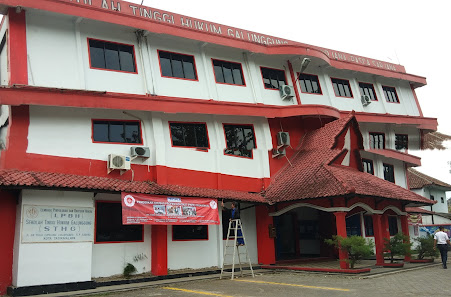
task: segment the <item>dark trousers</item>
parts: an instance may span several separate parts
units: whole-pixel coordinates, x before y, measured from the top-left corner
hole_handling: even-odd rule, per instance
[[[441,255],[441,259],[442,261],[443,267],[447,267],[447,257],[448,245],[446,244],[437,244],[437,246],[439,250]]]

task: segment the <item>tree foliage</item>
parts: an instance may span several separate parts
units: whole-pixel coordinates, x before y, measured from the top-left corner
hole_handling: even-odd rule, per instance
[[[332,245],[348,254],[347,262],[350,264],[351,268],[354,268],[355,264],[361,260],[370,256],[374,254],[373,249],[374,249],[374,245],[373,241],[366,241],[364,237],[358,236],[343,237],[335,235],[330,239],[326,239],[325,242],[330,245]]]
[[[393,263],[396,256],[399,256],[410,255],[411,251],[411,245],[409,236],[405,235],[401,232],[399,232],[391,238],[387,239],[388,238],[384,238],[384,252],[388,252],[390,256],[390,263]]]
[[[439,251],[435,249],[434,248],[434,240],[433,235],[427,234],[426,237],[419,237],[414,240],[418,243],[414,250],[418,252],[418,259],[423,259],[424,257],[428,257],[433,258],[438,257]]]

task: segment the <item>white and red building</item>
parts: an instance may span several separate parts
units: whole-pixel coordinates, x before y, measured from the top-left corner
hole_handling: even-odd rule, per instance
[[[0,0],[0,9],[4,15],[0,31],[0,89],[2,150],[0,160],[0,220],[2,243],[0,249],[0,294],[9,286],[24,287],[66,283],[90,282],[93,278],[121,274],[126,263],[133,263],[139,271],[165,276],[168,270],[221,266],[224,234],[222,225],[202,225],[187,227],[167,225],[121,225],[121,193],[137,193],[160,197],[205,198],[239,202],[252,263],[271,264],[281,259],[335,255],[335,251],[324,244],[323,239],[334,235],[360,235],[375,239],[378,265],[383,262],[382,249],[383,239],[399,231],[408,232],[406,206],[430,205],[431,201],[408,190],[407,168],[420,165],[420,159],[407,151],[421,148],[424,133],[437,130],[437,119],[423,117],[414,89],[426,85],[426,78],[407,73],[403,66],[278,38],[121,1],[103,0]],[[45,221],[46,211],[56,218],[65,214],[84,214],[84,221]],[[279,86],[293,86],[281,95]],[[132,158],[135,149],[146,157]],[[80,233],[69,234],[72,226]],[[59,234],[47,233],[57,227]]]

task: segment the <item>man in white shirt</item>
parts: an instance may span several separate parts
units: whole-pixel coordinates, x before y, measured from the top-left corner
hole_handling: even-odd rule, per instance
[[[435,233],[434,238],[434,251],[438,245],[438,247],[441,255],[442,264],[444,269],[447,269],[447,255],[448,245],[451,245],[448,235],[444,232],[444,227],[440,225],[439,230],[439,231]]]

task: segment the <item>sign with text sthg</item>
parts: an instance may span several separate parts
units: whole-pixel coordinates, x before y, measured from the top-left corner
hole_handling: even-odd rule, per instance
[[[128,193],[122,193],[122,218],[123,224],[143,224],[166,225],[198,225],[219,224],[218,204],[216,199],[202,198],[187,198]]]

